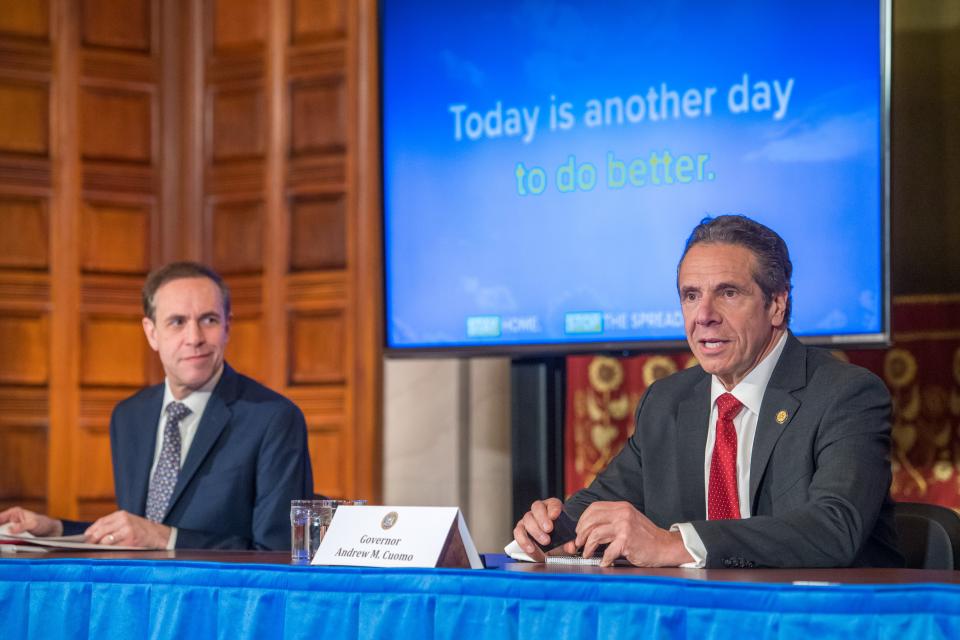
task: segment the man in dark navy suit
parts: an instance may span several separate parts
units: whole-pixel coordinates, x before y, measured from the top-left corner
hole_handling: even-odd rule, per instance
[[[38,536],[83,533],[88,542],[160,548],[289,549],[289,502],[312,495],[312,476],[303,414],[291,401],[233,370],[223,359],[230,328],[230,292],[221,278],[212,270],[198,263],[183,262],[167,265],[150,274],[143,288],[143,328],[150,346],[158,353],[166,375],[165,383],[145,389],[116,406],[109,426],[118,510],[90,524],[58,520],[17,507],[0,512],[0,524],[11,522],[13,532],[28,531]]]

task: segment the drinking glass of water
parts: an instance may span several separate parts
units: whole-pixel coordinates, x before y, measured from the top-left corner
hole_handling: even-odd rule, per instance
[[[313,500],[292,500],[290,514],[291,532],[291,560],[295,563],[308,563],[311,557],[309,544],[312,506]]]
[[[311,504],[308,546],[309,552],[309,559],[312,560],[331,522],[336,506],[336,500],[312,500]]]

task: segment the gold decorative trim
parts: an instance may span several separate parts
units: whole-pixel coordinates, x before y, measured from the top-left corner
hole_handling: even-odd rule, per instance
[[[924,304],[931,303],[960,302],[960,293],[950,293],[948,294],[915,294],[897,295],[892,298],[894,304],[915,304],[920,303]]]
[[[910,342],[924,340],[947,340],[960,339],[960,330],[943,330],[939,331],[922,331],[900,332],[894,332],[892,337],[895,343],[906,342]]]

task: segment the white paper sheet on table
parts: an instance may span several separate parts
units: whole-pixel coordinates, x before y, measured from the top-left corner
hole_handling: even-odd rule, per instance
[[[4,546],[19,547],[14,551],[28,551],[27,547],[37,547],[49,550],[57,549],[68,550],[109,551],[144,551],[149,549],[142,547],[85,543],[83,534],[70,536],[56,536],[38,537],[26,532],[17,534],[9,533],[10,523],[0,525],[0,543]]]

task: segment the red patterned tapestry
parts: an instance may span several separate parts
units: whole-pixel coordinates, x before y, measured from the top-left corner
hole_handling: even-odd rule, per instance
[[[887,383],[894,402],[892,462],[894,478],[891,492],[896,500],[936,503],[960,510],[960,295],[895,298],[892,310],[893,344],[889,349],[850,350],[836,355],[873,371]],[[633,428],[633,412],[643,391],[655,380],[695,363],[689,351],[618,358],[602,356],[570,356],[567,360],[567,395],[565,438],[565,487],[567,496],[590,483],[595,476],[622,447]]]
[[[565,489],[568,496],[591,482],[595,476],[623,446],[633,429],[633,415],[642,393],[654,381],[697,363],[688,351],[666,354],[642,355],[620,358],[601,356],[568,356],[567,361],[567,383],[565,439]]]

